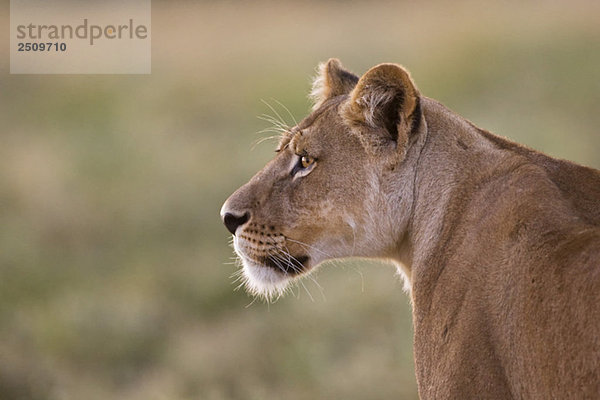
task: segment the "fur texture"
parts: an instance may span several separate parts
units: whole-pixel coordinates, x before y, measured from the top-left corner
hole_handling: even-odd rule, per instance
[[[419,94],[408,73],[399,65],[383,64],[370,69],[360,79],[343,68],[337,59],[323,64],[313,90],[315,110],[282,138],[277,156],[224,203],[221,215],[239,218],[233,246],[241,258],[249,290],[268,297],[282,293],[287,284],[308,273],[324,260],[352,256],[381,258],[396,263],[413,302],[416,373],[420,396],[425,399],[569,399],[598,398],[600,387],[600,172],[566,161],[558,160],[488,133],[434,101]],[[309,155],[315,163],[297,177],[302,155]]]

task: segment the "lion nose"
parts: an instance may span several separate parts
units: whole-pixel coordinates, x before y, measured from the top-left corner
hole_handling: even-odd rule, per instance
[[[248,221],[251,213],[247,212],[240,216],[234,214],[230,212],[226,212],[223,216],[223,220],[224,224],[229,231],[234,235],[238,227],[244,224]]]

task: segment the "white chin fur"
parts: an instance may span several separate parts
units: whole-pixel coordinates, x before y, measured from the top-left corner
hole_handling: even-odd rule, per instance
[[[247,291],[254,296],[260,296],[268,300],[276,299],[285,293],[291,279],[282,274],[278,273],[271,268],[257,264],[241,255],[243,269],[244,283]]]

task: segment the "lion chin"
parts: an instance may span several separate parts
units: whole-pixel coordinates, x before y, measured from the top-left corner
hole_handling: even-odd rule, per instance
[[[292,282],[309,272],[308,263],[311,257],[305,256],[300,256],[296,257],[281,255],[275,255],[268,257],[260,257],[256,259],[247,254],[244,250],[244,246],[240,245],[239,240],[234,240],[234,249],[242,265],[242,284],[251,295],[258,296],[270,301],[278,298],[286,293]]]
[[[242,264],[243,283],[249,293],[254,296],[260,296],[267,300],[275,299],[285,294],[290,284],[294,278],[274,269],[269,266],[259,263],[248,258],[237,252]]]

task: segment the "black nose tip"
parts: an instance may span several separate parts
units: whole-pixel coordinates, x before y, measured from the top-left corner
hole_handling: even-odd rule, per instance
[[[244,224],[249,220],[250,215],[247,211],[243,216],[237,216],[231,213],[225,213],[224,218],[223,216],[223,221],[227,229],[234,235],[238,227]]]

